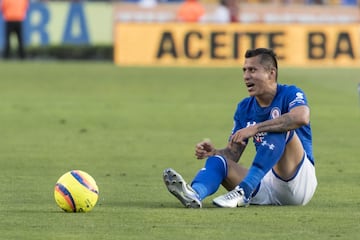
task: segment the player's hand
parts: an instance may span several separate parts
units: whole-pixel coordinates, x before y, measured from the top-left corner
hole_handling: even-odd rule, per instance
[[[206,139],[201,142],[197,144],[196,143],[195,151],[195,155],[197,158],[198,159],[202,159],[206,158],[215,154],[216,150],[214,146],[210,141],[211,140]]]
[[[247,143],[247,139],[254,136],[257,132],[256,127],[252,126],[248,126],[250,127],[243,128],[235,132],[231,137],[231,142],[237,143],[242,145],[246,145]]]

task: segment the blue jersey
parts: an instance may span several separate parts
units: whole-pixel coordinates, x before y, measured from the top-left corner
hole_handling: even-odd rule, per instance
[[[255,98],[256,97],[247,97],[238,104],[234,117],[234,127],[231,134],[234,134],[238,130],[267,120],[277,118],[282,114],[287,113],[293,108],[299,106],[308,105],[306,97],[303,91],[295,86],[285,85],[278,84],[276,94],[270,106],[266,107],[260,107]],[[314,164],[314,160],[312,150],[312,136],[310,123],[295,130],[310,161]],[[252,138],[256,148],[259,141],[265,133],[258,133]]]

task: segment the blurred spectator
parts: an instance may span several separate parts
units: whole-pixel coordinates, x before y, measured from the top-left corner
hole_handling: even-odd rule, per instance
[[[24,41],[23,36],[23,21],[25,20],[27,12],[29,5],[29,0],[0,0],[0,10],[2,14],[5,21],[5,39],[4,58],[6,59],[10,57],[10,51],[11,47],[10,43],[12,32],[17,36],[18,46],[18,55],[21,59],[25,59]]]
[[[200,22],[204,16],[205,14],[205,9],[202,5],[198,0],[185,0],[180,6],[177,12],[177,20],[181,22]]]
[[[239,6],[239,1],[237,0],[226,0],[226,3],[228,7],[230,14],[230,21],[233,22],[239,22],[239,16],[238,16],[240,11]]]
[[[305,0],[305,4],[310,5],[323,5],[324,3],[324,1],[322,0]]]
[[[204,19],[203,20],[204,22],[223,23],[227,23],[231,22],[230,12],[228,7],[227,6],[227,0],[220,0],[219,2],[219,6],[217,7],[213,13],[207,13]]]
[[[231,22],[230,12],[228,7],[227,4],[228,0],[220,0],[219,3],[219,5],[214,12],[212,16],[211,22],[221,23],[227,23]]]
[[[139,6],[146,8],[151,8],[156,6],[157,4],[157,0],[140,0],[139,2]]]

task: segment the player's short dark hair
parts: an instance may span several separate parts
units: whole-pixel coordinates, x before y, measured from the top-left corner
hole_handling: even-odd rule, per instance
[[[276,56],[275,52],[271,49],[265,48],[256,48],[258,49],[253,49],[247,50],[245,54],[245,58],[249,58],[257,56],[260,56],[260,63],[267,69],[275,68],[276,70],[276,77],[277,79],[278,71],[278,65]]]

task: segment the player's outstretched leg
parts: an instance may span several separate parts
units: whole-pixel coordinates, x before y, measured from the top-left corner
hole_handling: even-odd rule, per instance
[[[169,192],[179,199],[182,204],[186,207],[191,208],[201,208],[202,204],[197,193],[193,190],[191,186],[187,184],[180,174],[178,173],[174,170],[170,168],[164,170],[163,175],[163,179],[166,186]]]

